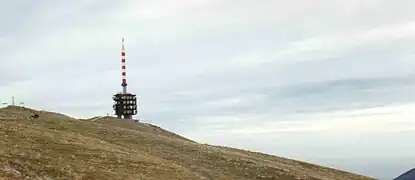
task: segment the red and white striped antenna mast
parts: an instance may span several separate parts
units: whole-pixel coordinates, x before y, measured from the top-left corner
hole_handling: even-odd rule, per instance
[[[122,73],[122,84],[121,84],[123,88],[123,91],[122,91],[124,94],[127,93],[127,89],[126,72],[126,66],[125,51],[124,42],[124,38],[122,38],[122,48],[121,53]]]

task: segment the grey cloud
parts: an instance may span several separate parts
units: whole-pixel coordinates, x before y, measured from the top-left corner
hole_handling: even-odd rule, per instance
[[[151,105],[149,101],[153,101],[154,106],[150,106],[149,110],[144,111],[145,116],[151,120],[169,127],[179,128],[181,131],[191,127],[217,124],[224,124],[225,128],[230,125],[235,128],[236,124],[223,122],[210,122],[209,118],[214,119],[221,116],[238,117],[242,117],[238,123],[243,126],[254,123],[257,121],[263,122],[273,119],[289,120],[304,119],[310,114],[318,112],[329,112],[343,110],[350,110],[375,107],[394,104],[403,104],[413,102],[415,97],[411,93],[414,89],[414,76],[406,76],[408,77],[384,78],[354,79],[338,80],[319,83],[315,83],[287,86],[261,86],[259,83],[256,88],[246,89],[243,85],[221,90],[205,92],[195,90],[194,94],[190,93],[179,95],[166,92],[159,92],[158,98],[154,99],[142,98],[143,105],[147,103]],[[181,120],[186,124],[177,124],[175,120]],[[156,98],[156,94],[148,96]]]
[[[283,67],[279,66],[274,66],[270,63],[259,67],[255,67],[244,69],[244,71],[233,70],[222,72],[220,71],[215,74],[203,75],[196,78],[187,85],[184,85],[186,92],[193,88],[198,94],[198,96],[194,95],[189,99],[194,99],[193,103],[203,101],[198,97],[204,97],[211,100],[214,98],[221,99],[221,97],[245,97],[253,96],[257,94],[270,96],[269,98],[278,103],[289,103],[286,101],[290,101],[300,104],[297,108],[308,106],[316,106],[312,104],[316,104],[332,102],[334,104],[326,104],[326,106],[338,106],[342,107],[342,103],[336,101],[357,101],[353,97],[359,99],[380,96],[373,100],[367,99],[360,101],[358,103],[377,105],[384,103],[389,103],[387,99],[406,102],[411,101],[410,97],[406,97],[412,85],[410,79],[412,77],[393,78],[395,76],[406,76],[414,73],[410,69],[414,65],[410,62],[398,59],[390,60],[395,57],[392,53],[389,57],[373,55],[373,58],[364,58],[367,54],[352,53],[340,58],[298,63]],[[311,83],[289,88],[282,87],[287,80],[291,80],[291,83],[297,84],[307,82]],[[357,61],[352,59],[354,54],[363,58]],[[203,87],[208,89],[199,93],[197,87]],[[381,77],[383,76],[393,76],[392,79]],[[311,100],[309,103],[300,101],[305,97],[304,101]],[[407,71],[402,71],[403,67],[407,67]],[[370,52],[376,54],[380,50]],[[211,94],[203,94],[203,92],[208,92]],[[372,65],[377,63],[377,67]]]

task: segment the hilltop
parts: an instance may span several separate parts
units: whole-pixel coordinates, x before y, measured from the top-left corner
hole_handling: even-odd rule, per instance
[[[394,179],[395,180],[414,180],[415,178],[415,169],[412,169],[408,171]]]
[[[62,179],[133,180],[137,179],[172,180],[176,179],[191,180],[207,179],[218,180],[248,180],[252,179],[275,180],[368,180],[372,178],[365,177],[350,173],[270,155],[227,147],[223,147],[201,144],[153,125],[108,117],[104,117],[81,120],[56,113],[17,107],[0,108],[0,133],[3,137],[0,141],[0,180],[5,179],[43,179],[47,180]],[[34,114],[38,114],[39,118],[30,118]]]

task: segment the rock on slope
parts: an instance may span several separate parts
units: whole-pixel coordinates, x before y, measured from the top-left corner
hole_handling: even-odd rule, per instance
[[[395,180],[415,180],[415,169],[413,169],[401,175],[394,179]]]
[[[95,121],[77,120],[60,114],[15,107],[0,109],[0,133],[3,137],[0,141],[0,179],[46,179],[65,179],[130,180],[139,179],[172,180],[176,179],[191,180],[207,179],[218,180],[245,180],[252,179],[275,180],[294,180],[298,179],[311,180],[369,180],[369,178],[337,170],[322,167],[306,163],[264,154],[225,147],[219,147],[200,144],[152,125],[146,124],[137,124],[130,121],[107,117]],[[36,119],[29,118],[34,113],[40,114],[40,118]]]

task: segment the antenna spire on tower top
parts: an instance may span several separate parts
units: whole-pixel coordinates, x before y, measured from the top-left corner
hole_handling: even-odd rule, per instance
[[[122,36],[122,49],[124,49],[124,38]]]

